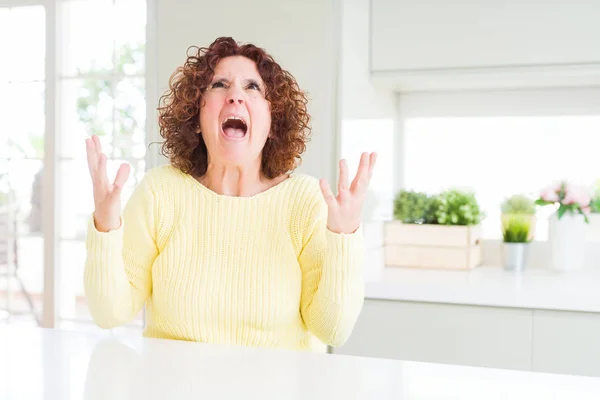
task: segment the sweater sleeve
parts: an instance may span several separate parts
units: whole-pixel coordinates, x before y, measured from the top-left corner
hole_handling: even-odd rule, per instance
[[[299,258],[302,274],[301,314],[309,330],[325,344],[336,347],[344,344],[350,335],[362,308],[364,297],[364,284],[363,271],[364,245],[361,227],[353,234],[335,234],[326,227],[327,215],[327,207],[324,201],[319,201],[312,212],[306,232],[302,251]]]
[[[149,296],[152,288],[151,267],[158,254],[156,242],[154,195],[148,182],[147,175],[134,190],[123,211],[120,228],[109,232],[99,232],[96,228],[92,217],[89,221],[86,243],[87,255],[84,273],[84,288],[90,312],[95,322],[102,328],[111,328],[130,322],[142,308]]]

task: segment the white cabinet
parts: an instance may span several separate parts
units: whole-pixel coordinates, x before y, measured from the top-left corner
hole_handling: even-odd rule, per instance
[[[362,312],[351,336],[344,346],[332,349],[333,353],[360,356],[508,369],[600,377],[600,313],[537,310],[398,301],[366,299]]]
[[[332,349],[332,353],[418,361],[525,370],[531,370],[531,311],[526,310],[441,304],[418,303],[395,301],[365,300],[363,311],[348,342],[342,347]]]
[[[549,311],[536,310],[533,315],[533,370],[543,372],[600,376],[600,314],[589,313]]]
[[[582,0],[572,0],[549,4],[542,0],[483,0],[464,2],[436,0],[371,0],[371,62],[373,71],[423,71],[441,69],[450,70],[468,68],[511,67],[584,64],[600,62],[600,47],[597,42],[600,37],[599,10],[598,1]]]

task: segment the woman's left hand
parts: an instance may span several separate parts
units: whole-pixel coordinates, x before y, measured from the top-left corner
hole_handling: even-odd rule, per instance
[[[361,219],[362,207],[368,191],[369,184],[376,161],[377,153],[363,153],[360,162],[357,174],[351,184],[349,184],[349,176],[347,164],[345,160],[341,160],[339,164],[340,168],[340,174],[338,184],[338,193],[337,198],[332,192],[327,182],[323,179],[320,180],[320,187],[328,207],[327,227],[331,232],[348,234],[353,233],[360,227]]]

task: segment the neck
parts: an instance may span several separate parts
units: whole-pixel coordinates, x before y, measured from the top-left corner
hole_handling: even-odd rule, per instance
[[[268,180],[262,174],[260,170],[260,165],[251,167],[221,165],[215,164],[209,162],[206,173],[198,180],[209,189],[221,195],[243,197],[252,196],[262,191]]]

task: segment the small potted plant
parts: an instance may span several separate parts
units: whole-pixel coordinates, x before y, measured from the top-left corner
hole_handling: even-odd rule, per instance
[[[566,181],[560,181],[542,190],[540,197],[536,200],[536,204],[543,206],[552,206],[557,209],[549,219],[549,242],[551,250],[551,265],[553,269],[562,270],[575,270],[582,269],[585,263],[586,241],[588,230],[589,216],[591,211],[592,201],[591,193],[583,187]]]
[[[506,230],[508,223],[516,216],[526,220],[529,222],[529,241],[533,240],[536,228],[536,205],[534,200],[524,194],[514,194],[503,201],[501,205],[501,217],[502,231]]]
[[[387,222],[385,226],[385,252],[386,266],[455,269],[469,269],[477,266],[481,263],[480,224],[483,214],[473,193],[452,188],[439,194],[429,195],[425,193],[404,190],[399,192],[394,200],[394,221]]]
[[[505,270],[518,271],[525,269],[527,263],[530,243],[531,221],[526,215],[519,214],[507,216],[503,224],[503,254],[504,266]]]
[[[435,203],[435,216],[438,224],[444,225],[473,226],[478,225],[481,221],[483,214],[477,201],[475,194],[471,192],[455,189],[451,189],[440,194]]]
[[[394,208],[393,212],[395,221],[396,220],[406,224],[429,224],[436,223],[434,213],[434,208],[435,198],[425,193],[409,190],[401,190],[396,196],[394,200]]]

